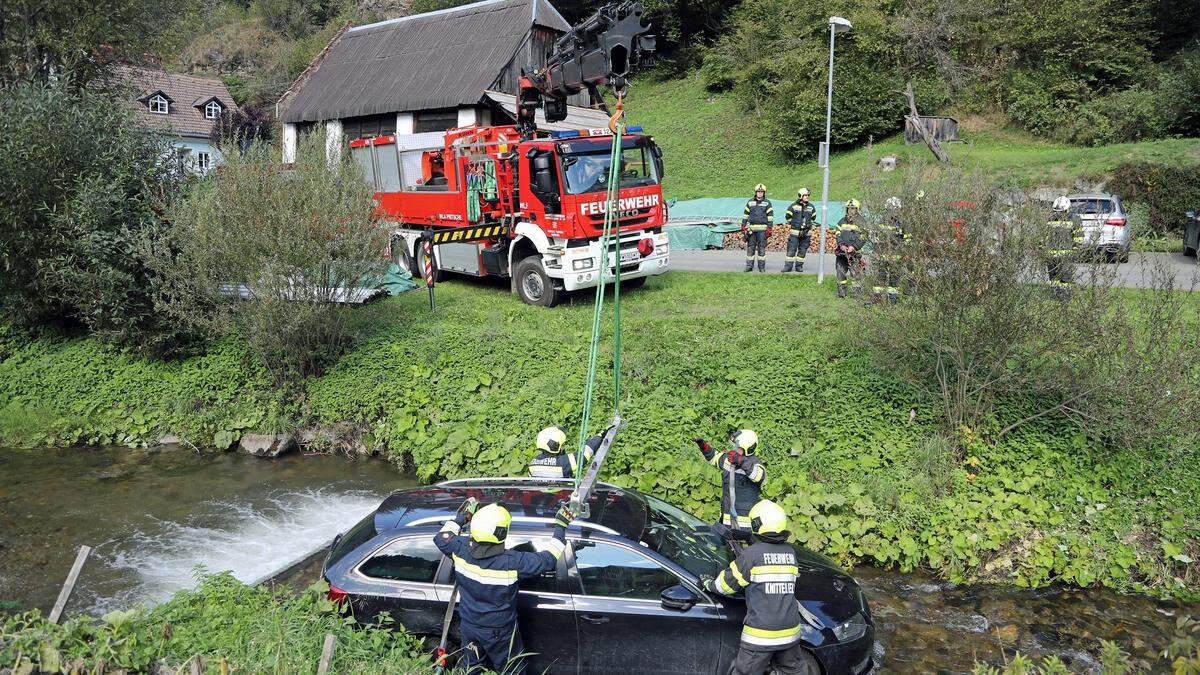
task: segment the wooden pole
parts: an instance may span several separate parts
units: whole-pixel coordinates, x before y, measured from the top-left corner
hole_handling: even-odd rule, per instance
[[[329,669],[333,656],[336,637],[332,634],[328,633],[325,635],[322,653],[317,671],[317,675],[326,675]]]
[[[190,675],[203,675],[204,671],[203,658],[198,654],[196,654],[189,663]]]
[[[63,612],[83,566],[92,548],[83,544],[79,549],[77,556],[64,584],[50,613],[49,620],[52,624],[57,624]]]
[[[928,129],[921,119],[917,110],[912,86],[910,81],[903,92],[896,92],[906,98],[908,103],[910,114],[906,119],[911,120],[912,125],[920,134],[925,143],[940,162],[950,164],[950,157],[937,140],[935,135]]]

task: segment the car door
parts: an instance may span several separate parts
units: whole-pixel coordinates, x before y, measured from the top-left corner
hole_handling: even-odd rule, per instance
[[[435,577],[443,556],[427,533],[422,535],[397,537],[387,541],[377,548],[352,570],[355,615],[361,621],[375,622],[383,611],[411,632],[427,634],[440,634],[442,615],[449,592],[449,586],[435,584]]]
[[[556,568],[538,577],[521,580],[518,596],[518,619],[525,648],[528,673],[578,673],[578,649],[576,620],[573,602],[566,581],[566,556],[560,559]],[[529,536],[510,534],[508,544],[514,550],[528,552],[535,551]]]
[[[665,609],[661,601],[662,590],[685,582],[679,576],[635,547],[614,541],[575,539],[569,549],[570,582],[574,587],[574,605],[579,624],[580,668],[584,673],[685,673],[716,672],[721,655],[721,644],[724,622],[720,608],[703,597],[697,605],[685,611]]]

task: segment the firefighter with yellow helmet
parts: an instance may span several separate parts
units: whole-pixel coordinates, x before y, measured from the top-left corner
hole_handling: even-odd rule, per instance
[[[741,225],[742,232],[746,239],[747,251],[745,272],[751,272],[757,262],[758,272],[765,272],[766,260],[766,244],[771,233],[774,214],[772,202],[766,198],[766,186],[761,183],[755,186],[755,194],[746,204]]]
[[[845,298],[848,290],[861,291],[862,249],[866,243],[866,234],[863,228],[863,220],[860,210],[860,202],[856,199],[850,199],[845,206],[845,215],[839,221],[835,229],[836,249],[835,265],[837,278],[837,298]]]
[[[705,579],[706,590],[729,596],[745,594],[746,613],[738,652],[730,672],[737,675],[757,675],[770,671],[785,675],[817,675],[820,671],[819,666],[800,644],[802,619],[795,595],[795,584],[799,571],[795,548],[788,543],[787,516],[782,508],[770,500],[760,500],[747,512],[751,523],[752,541],[715,579]]]
[[[579,472],[576,453],[564,451],[567,440],[565,432],[557,426],[544,428],[537,436],[536,441],[537,453],[528,468],[531,476],[542,478],[574,478]],[[600,435],[588,439],[584,449],[584,464],[590,462],[601,441]]]
[[[565,531],[574,517],[566,501],[562,502],[555,517],[555,527],[552,538],[533,542],[537,552],[522,552],[506,548],[505,542],[512,518],[508,510],[500,503],[492,503],[473,511],[472,500],[467,501],[452,520],[447,522],[433,538],[437,548],[453,562],[455,579],[459,589],[460,640],[462,655],[459,665],[466,673],[487,669],[507,673],[525,673],[525,666],[518,657],[525,652],[517,621],[518,579],[535,577],[555,568],[565,549]],[[459,534],[469,523],[469,537]]]
[[[751,523],[750,510],[759,500],[765,475],[765,468],[757,453],[759,443],[757,433],[749,429],[741,429],[731,435],[731,449],[725,453],[715,450],[702,438],[693,438],[707,462],[722,471],[722,524],[734,530],[749,531]]]
[[[798,189],[796,201],[789,206],[785,213],[784,222],[789,226],[789,235],[785,260],[782,271],[786,273],[791,271],[802,272],[807,252],[811,242],[811,234],[812,228],[815,224],[816,208],[809,200],[810,192],[807,187]]]
[[[1075,248],[1083,242],[1082,229],[1069,212],[1071,204],[1069,197],[1060,196],[1052,203],[1052,212],[1047,222],[1046,229],[1045,263],[1052,297],[1062,300],[1069,298],[1074,284],[1074,266],[1071,261]]]

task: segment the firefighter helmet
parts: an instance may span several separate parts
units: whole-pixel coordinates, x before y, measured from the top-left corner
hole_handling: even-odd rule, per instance
[[[758,443],[757,433],[749,429],[742,429],[732,433],[731,441],[748,455],[753,455],[756,451]]]
[[[764,499],[755,504],[749,512],[752,532],[757,535],[778,534],[782,533],[787,528],[787,519],[785,511],[778,505],[772,501]]]
[[[1057,212],[1065,212],[1069,210],[1070,206],[1070,199],[1065,196],[1061,196],[1053,201],[1053,210]]]
[[[855,199],[850,199],[846,204],[846,209],[860,209],[860,204],[859,200]]]
[[[885,207],[890,210],[898,210],[902,207],[902,203],[901,198],[893,196],[888,198],[885,202]]]
[[[767,189],[765,185],[765,184],[760,183],[755,186],[755,192],[757,192],[761,191],[765,193]]]
[[[554,454],[561,452],[566,441],[566,436],[564,431],[556,426],[544,428],[537,436],[536,445],[537,449]]]
[[[797,196],[800,197],[809,196],[810,192],[808,188],[803,187],[798,190]]]
[[[470,536],[473,541],[483,543],[500,544],[504,542],[512,519],[509,511],[503,506],[497,503],[493,503],[478,509],[472,517],[470,523]]]

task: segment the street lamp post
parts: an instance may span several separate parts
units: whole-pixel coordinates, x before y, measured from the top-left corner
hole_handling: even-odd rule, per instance
[[[829,58],[825,141],[819,153],[819,160],[823,165],[822,199],[818,261],[817,283],[823,283],[824,273],[825,245],[827,234],[828,202],[829,177],[830,171],[829,165],[830,155],[832,101],[835,37],[837,33],[849,31],[852,26],[850,20],[837,16],[831,16],[829,20],[830,31],[829,50]]]

